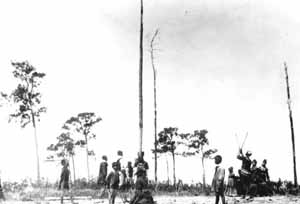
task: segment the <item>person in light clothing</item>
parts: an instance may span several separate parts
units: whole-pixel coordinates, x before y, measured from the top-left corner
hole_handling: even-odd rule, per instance
[[[221,196],[222,204],[225,204],[224,186],[225,170],[225,169],[220,166],[220,164],[222,161],[222,157],[219,155],[218,155],[214,157],[216,166],[215,169],[215,171],[212,183],[212,187],[215,192],[216,199],[215,200],[215,204],[217,204],[219,203],[219,199]]]
[[[235,175],[233,171],[233,167],[229,167],[231,168],[228,168],[229,173],[228,177],[227,190],[228,196],[230,196],[230,197],[234,195],[235,189]]]

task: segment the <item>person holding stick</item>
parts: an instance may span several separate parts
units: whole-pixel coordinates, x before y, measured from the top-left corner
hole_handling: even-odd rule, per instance
[[[242,198],[245,198],[248,193],[249,189],[251,174],[251,162],[252,164],[250,157],[253,154],[249,151],[247,151],[245,156],[243,153],[242,148],[239,149],[239,153],[236,158],[242,161],[242,166],[240,170],[240,179],[242,186],[242,194],[243,194]]]

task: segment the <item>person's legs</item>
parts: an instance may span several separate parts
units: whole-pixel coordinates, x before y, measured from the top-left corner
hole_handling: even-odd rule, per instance
[[[215,203],[216,204],[220,203],[219,202],[219,194],[220,193],[216,192]]]
[[[112,189],[110,189],[109,188],[108,193],[109,204],[112,204]]]
[[[250,198],[252,198],[256,196],[257,196],[258,187],[257,184],[250,184],[249,191]]]
[[[65,193],[65,189],[62,189],[61,194],[61,204],[63,204],[64,197],[66,192]]]
[[[242,193],[244,199],[247,194],[248,194],[249,190],[250,181],[248,176],[242,175],[241,176],[241,180],[243,188],[243,192]]]
[[[233,190],[231,186],[229,184],[228,187],[228,193],[227,191],[228,196],[232,196],[233,194]]]
[[[112,204],[116,203],[115,202],[115,199],[117,194],[117,190],[115,189],[113,189],[112,192]]]
[[[245,198],[246,192],[246,183],[245,176],[243,175],[240,176],[241,188],[241,193],[243,198]]]
[[[104,195],[106,189],[105,185],[101,185],[99,191],[99,196],[101,199]]]
[[[73,197],[73,193],[71,189],[68,191],[71,203],[74,203]]]
[[[250,177],[248,176],[246,176],[246,191],[245,195],[248,195],[250,187]]]
[[[224,192],[221,196],[222,202],[222,204],[225,204],[225,197]]]
[[[222,187],[220,187],[218,194],[220,198],[221,196],[222,204],[225,204],[225,195],[224,188]]]

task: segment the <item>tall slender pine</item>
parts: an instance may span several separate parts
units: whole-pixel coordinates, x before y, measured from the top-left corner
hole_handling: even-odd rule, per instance
[[[139,48],[140,52],[139,63],[139,121],[140,139],[139,150],[140,154],[142,152],[143,144],[143,0],[141,0],[140,21],[140,44]]]
[[[291,132],[292,145],[293,157],[293,162],[294,180],[294,184],[297,188],[298,185],[297,180],[296,161],[295,145],[294,130],[293,119],[292,115],[291,102],[290,89],[289,85],[288,70],[287,65],[288,64],[284,63],[285,70],[285,74],[287,90],[288,105],[289,115],[290,124]]]

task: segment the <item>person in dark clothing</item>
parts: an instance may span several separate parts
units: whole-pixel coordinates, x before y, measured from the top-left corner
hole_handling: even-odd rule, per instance
[[[113,171],[109,173],[109,175],[107,177],[106,182],[109,192],[109,204],[114,204],[115,202],[115,198],[116,198],[119,186],[119,181],[120,183],[119,177],[118,166],[117,162],[113,162],[112,165]]]
[[[257,161],[255,159],[252,161],[251,172],[250,182],[249,191],[250,199],[251,199],[256,196],[257,196],[258,191],[259,189],[259,185],[261,181],[260,178],[260,173],[258,168],[257,167]]]
[[[138,158],[135,160],[134,167],[136,167],[136,174],[135,172],[136,178],[136,182],[135,186],[136,190],[142,190],[147,187],[148,183],[147,175],[147,171],[149,168],[148,164],[144,159],[144,152],[138,153]]]
[[[245,157],[242,151],[242,149],[239,149],[239,153],[237,157],[237,159],[241,160],[242,162],[242,166],[240,170],[240,179],[242,186],[242,194],[243,194],[242,198],[246,198],[245,197],[248,193],[250,184],[251,170],[251,161],[250,156],[253,154],[249,151],[247,151]]]
[[[256,171],[257,169],[257,161],[254,159],[252,162],[250,170],[251,170],[251,173]]]
[[[262,179],[265,181],[263,182],[268,182],[270,181],[269,174],[267,166],[266,168],[267,161],[268,160],[264,159],[260,168],[259,168],[261,172],[262,176]]]
[[[278,194],[282,195],[286,194],[285,193],[283,186],[283,181],[282,183],[281,178],[279,178],[277,183],[276,184],[276,190]]]
[[[138,153],[138,157],[135,161],[134,166],[136,169],[135,176],[136,174],[135,190],[134,195],[130,201],[129,204],[153,204],[155,203],[153,199],[152,195],[150,191],[146,189],[148,185],[147,175],[147,171],[149,168],[148,164],[144,159],[144,152],[140,152]]]
[[[260,192],[261,190],[261,194],[265,195],[269,195],[269,196],[273,195],[273,191],[270,185],[270,181],[269,174],[267,166],[266,168],[267,161],[265,158],[262,163],[261,167],[259,167],[260,175],[262,181],[260,187],[261,185]]]
[[[69,194],[70,186],[69,187],[70,175],[69,164],[67,160],[63,159],[61,162],[62,167],[63,166],[60,178],[58,190],[62,190],[61,199],[61,203],[63,203],[64,196],[66,196],[66,194]],[[72,194],[70,194],[70,199],[72,203],[74,203],[73,200]]]
[[[138,153],[138,157],[135,161],[134,166],[135,167],[137,168],[136,173],[137,176],[147,176],[147,171],[149,168],[148,164],[144,159],[144,152],[140,153]]]
[[[120,173],[122,166],[121,162],[123,158],[123,153],[120,149],[118,152],[117,150],[117,157],[118,157],[116,162],[117,168],[117,169],[119,172]]]
[[[271,187],[269,185],[269,177],[268,172],[266,166],[265,168],[266,161],[264,161],[262,167],[258,168],[256,166],[251,168],[251,180],[250,189],[249,193],[251,198],[258,195],[261,196],[268,196],[273,194]]]
[[[120,173],[119,171],[120,175],[120,184],[119,186],[120,190],[125,191],[126,191],[128,186],[127,183],[127,178],[126,169],[121,169]]]
[[[98,182],[97,180],[98,185],[102,186],[105,185],[105,181],[107,176],[107,169],[108,165],[107,160],[107,156],[103,155],[105,156],[102,156],[102,163],[101,161],[99,171]]]
[[[107,171],[108,164],[107,161],[107,156],[103,155],[105,156],[102,156],[102,162],[100,163],[99,174],[97,183],[100,189],[100,197],[102,197],[105,190],[106,183]]]
[[[133,186],[133,170],[132,163],[129,161],[127,164],[127,169],[126,167],[127,171],[127,182],[130,188]]]

